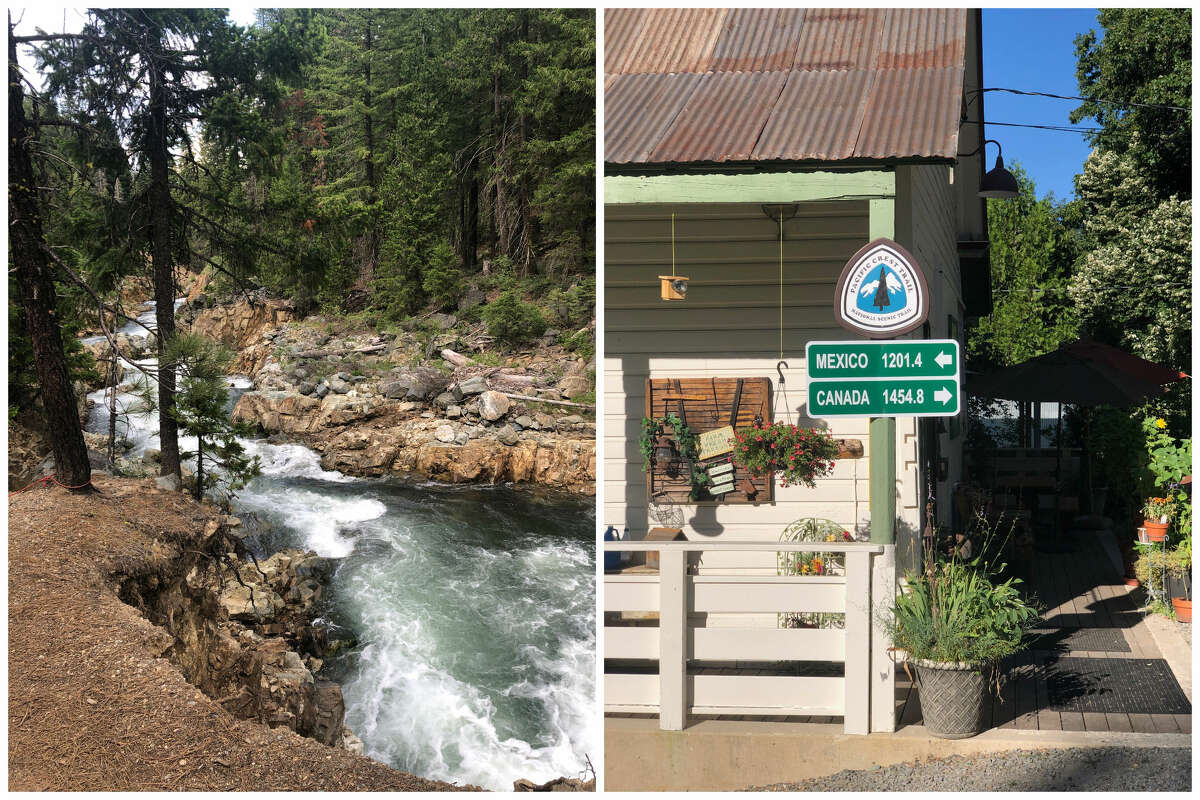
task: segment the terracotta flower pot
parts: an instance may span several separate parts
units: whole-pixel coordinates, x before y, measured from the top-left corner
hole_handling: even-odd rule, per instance
[[[1169,523],[1146,520],[1143,524],[1146,531],[1149,542],[1161,542],[1165,540]]]
[[[1191,623],[1192,603],[1190,599],[1178,598],[1173,598],[1172,603],[1176,615],[1176,619],[1180,622]]]
[[[1136,589],[1140,587],[1140,580],[1136,578],[1126,578],[1124,582],[1126,586],[1132,589]]]

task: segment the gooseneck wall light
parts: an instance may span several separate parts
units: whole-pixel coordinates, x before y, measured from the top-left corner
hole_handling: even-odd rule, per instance
[[[988,198],[1012,199],[1019,196],[1019,187],[1016,179],[1004,166],[1001,147],[997,140],[986,139],[983,145],[984,149],[989,142],[997,145],[998,151],[996,162],[992,170],[988,171],[981,180],[978,196]]]

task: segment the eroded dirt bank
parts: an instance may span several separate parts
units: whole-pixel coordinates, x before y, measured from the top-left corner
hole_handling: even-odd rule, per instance
[[[188,614],[190,602],[174,602],[164,593],[196,555],[212,513],[181,494],[156,490],[153,481],[94,477],[99,494],[75,496],[62,489],[34,488],[9,500],[9,788],[13,790],[447,790],[461,788],[399,772],[340,747],[327,746],[288,729],[239,719],[187,681],[183,671],[203,672],[200,651],[181,642],[121,600],[121,596],[154,610]],[[266,639],[248,650],[259,671],[279,646]],[[224,616],[210,608],[192,621],[202,626]],[[190,639],[201,644],[212,635],[197,631]],[[281,667],[296,667],[280,656]]]

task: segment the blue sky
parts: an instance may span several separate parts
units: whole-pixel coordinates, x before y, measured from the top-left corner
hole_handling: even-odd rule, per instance
[[[984,86],[1038,91],[1064,95],[1078,96],[1074,37],[1093,28],[1100,34],[1096,9],[1023,9],[983,9]],[[1080,171],[1090,148],[1081,134],[992,125],[985,127],[987,138],[1000,141],[1006,164],[1019,163],[1033,179],[1040,198],[1052,192],[1059,201],[1074,197],[1073,176]],[[1073,126],[1067,116],[1080,102],[1016,95],[991,91],[985,94],[985,122],[1011,122],[1086,127],[1095,120],[1087,119]],[[987,155],[988,169],[994,164],[996,147],[988,144]]]

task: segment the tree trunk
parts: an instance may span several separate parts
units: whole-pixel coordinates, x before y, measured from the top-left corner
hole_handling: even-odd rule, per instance
[[[43,233],[29,148],[30,136],[23,105],[24,93],[10,18],[8,47],[9,69],[9,176],[10,218],[9,252],[32,347],[46,421],[46,434],[50,440],[55,460],[57,481],[70,487],[89,486],[91,471],[74,392],[70,379],[59,325],[56,320],[56,296],[50,265],[44,247]]]
[[[203,460],[204,456],[203,447],[203,436],[197,436],[197,453],[194,496],[197,502],[203,501],[204,485],[204,473]]]
[[[159,363],[158,386],[161,463],[160,475],[181,477],[178,438],[178,425],[174,415],[176,387],[176,369],[163,360],[166,345],[175,335],[174,302],[175,292],[171,242],[171,202],[169,182],[169,157],[166,123],[166,79],[154,59],[149,58],[150,99],[150,141],[148,149],[151,169],[150,203],[151,223],[151,258],[153,266]]]

